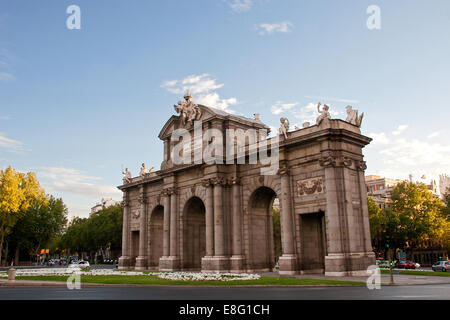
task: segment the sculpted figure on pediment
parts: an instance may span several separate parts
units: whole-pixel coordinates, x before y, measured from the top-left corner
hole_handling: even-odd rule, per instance
[[[185,101],[179,101],[177,105],[174,105],[174,108],[177,113],[180,114],[181,122],[184,127],[187,123],[192,124],[196,120],[200,120],[201,116],[201,111],[198,105],[194,104],[192,101],[192,96],[188,91],[184,96]]]

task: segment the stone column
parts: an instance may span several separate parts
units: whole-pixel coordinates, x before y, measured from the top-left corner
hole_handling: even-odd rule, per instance
[[[129,204],[129,199],[128,192],[124,190],[123,195],[123,218],[122,241],[122,255],[119,259],[119,270],[123,270],[128,268],[130,264],[130,258],[129,253],[130,255],[129,230],[129,211],[130,213]]]
[[[223,179],[218,178],[213,180],[214,186],[214,244],[214,248],[215,256],[225,256],[224,247],[224,228],[223,205]]]
[[[206,212],[205,211],[206,218],[205,216],[206,230],[206,256],[210,257],[214,255],[214,211],[213,190],[213,186],[209,180],[204,181],[203,184],[206,189],[206,202],[205,206]]]
[[[207,272],[212,269],[211,262],[214,255],[214,212],[213,187],[211,179],[206,179],[202,181],[203,188],[204,186],[206,190],[205,201],[205,216],[206,250],[205,257],[202,257],[201,267],[203,272]]]
[[[174,189],[171,189],[170,192],[171,192],[170,199],[170,234],[170,256],[173,257],[177,257],[178,255],[178,216],[177,197],[176,193]]]
[[[180,262],[178,246],[178,216],[177,195],[174,187],[166,189],[167,195],[164,200],[164,234],[163,251],[163,255],[160,259],[160,271],[175,271],[179,269]]]
[[[140,204],[140,208],[139,213],[140,213],[139,220],[140,225],[139,234],[139,255],[136,259],[136,263],[135,268],[137,270],[145,270],[147,266],[147,258],[148,260],[147,251],[147,207],[146,203],[147,201],[145,193],[145,187],[141,185],[139,198],[138,200]]]
[[[226,272],[229,271],[229,257],[226,256],[225,247],[224,221],[223,200],[223,185],[226,181],[220,177],[212,180],[214,187],[213,191],[214,213],[214,257],[212,261],[212,269],[218,271]]]
[[[170,240],[170,196],[167,192],[167,190],[164,190],[162,194],[163,198],[164,196],[163,203],[164,208],[163,227],[163,256],[167,258],[170,254],[169,248]]]
[[[285,166],[279,169],[279,173],[281,182],[281,193],[280,197],[281,207],[281,221],[282,243],[282,255],[279,259],[279,274],[287,274],[291,275],[296,273],[297,265],[297,257],[295,253],[294,236],[294,223],[291,200],[291,193],[289,167]]]
[[[231,272],[242,272],[244,265],[244,257],[242,254],[242,222],[241,197],[241,189],[240,182],[239,178],[234,177],[230,181],[232,188],[233,209],[232,222],[232,247],[231,268]]]

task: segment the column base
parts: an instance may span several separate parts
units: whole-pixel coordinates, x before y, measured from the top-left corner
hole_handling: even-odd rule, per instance
[[[340,253],[328,254],[325,258],[325,276],[367,276],[367,268],[371,265],[376,265],[375,254],[372,252],[364,252],[362,253],[356,253],[344,254]]]
[[[245,259],[243,255],[235,255],[230,258],[230,272],[235,273],[243,273],[245,272],[244,265],[244,261]]]
[[[177,256],[172,256],[164,257],[164,256],[160,258],[159,263],[159,270],[162,271],[170,272],[172,271],[176,271],[180,270],[180,258]]]
[[[122,256],[119,258],[119,262],[118,269],[121,270],[125,270],[130,268],[131,261],[131,257],[127,256]]]
[[[143,256],[138,256],[136,259],[135,270],[146,270],[147,264],[147,257]]]
[[[279,274],[282,275],[294,275],[298,273],[297,268],[297,259],[296,255],[292,254],[285,254],[280,257],[278,261],[279,267]]]
[[[230,270],[230,257],[224,256],[214,256],[210,257],[206,256],[206,257],[202,258],[202,272],[229,272]]]

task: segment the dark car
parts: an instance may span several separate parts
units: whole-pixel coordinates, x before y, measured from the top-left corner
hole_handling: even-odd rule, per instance
[[[435,271],[439,271],[446,272],[450,270],[450,261],[439,261],[432,265],[432,270]]]

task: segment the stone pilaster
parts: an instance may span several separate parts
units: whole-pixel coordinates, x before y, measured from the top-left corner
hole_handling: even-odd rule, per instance
[[[180,261],[178,243],[178,215],[177,196],[176,189],[172,187],[167,189],[167,192],[170,197],[170,217],[169,240],[169,256],[164,256],[160,258],[160,271],[175,271],[179,269],[180,265]],[[166,209],[164,208],[165,216],[166,214]],[[166,220],[166,216],[164,219]]]
[[[279,169],[279,173],[281,182],[281,193],[280,197],[281,207],[281,222],[282,244],[282,255],[279,259],[279,274],[291,275],[297,273],[297,257],[295,253],[294,236],[294,223],[291,200],[291,191],[289,169],[285,164]]]
[[[140,194],[138,199],[140,206],[140,214],[139,219],[140,217],[139,242],[139,255],[136,259],[136,263],[135,268],[137,270],[146,270],[148,258],[147,253],[147,199],[145,193],[145,188],[143,184],[140,188]]]
[[[213,190],[214,214],[214,256],[211,262],[212,262],[211,268],[213,270],[225,272],[229,270],[229,258],[226,254],[225,250],[224,223],[223,200],[223,185],[225,184],[225,180],[220,177],[212,179],[212,182],[214,186]]]
[[[205,216],[206,232],[206,252],[205,257],[202,257],[202,270],[207,271],[211,269],[211,260],[214,255],[214,202],[213,185],[211,179],[205,179],[201,181],[203,186],[206,190]]]
[[[130,265],[130,259],[131,259],[130,255],[129,230],[129,213],[130,211],[129,204],[130,206],[128,192],[124,191],[123,194],[123,220],[122,243],[122,255],[119,259],[119,269],[121,270],[128,269]]]
[[[334,276],[366,275],[366,269],[368,265],[374,264],[373,253],[370,253],[371,249],[367,250],[368,244],[368,240],[363,239],[367,236],[370,242],[370,230],[367,232],[369,226],[368,221],[367,203],[362,198],[367,196],[364,194],[365,188],[361,182],[361,174],[359,173],[358,183],[352,180],[350,172],[353,170],[358,170],[359,162],[344,156],[334,154],[328,150],[319,161],[325,172],[325,182],[327,206],[326,210],[327,226],[327,237],[328,241],[327,256],[325,256],[325,275]],[[355,212],[351,190],[356,190],[361,194],[359,203],[360,213]],[[358,219],[355,219],[355,214],[362,214],[363,225],[357,225]],[[362,232],[366,233],[362,237],[358,235]]]
[[[244,268],[244,256],[242,250],[242,219],[241,200],[241,187],[239,178],[233,177],[229,182],[232,187],[233,210],[232,221],[232,256],[230,259],[231,268],[231,272],[242,272]]]

